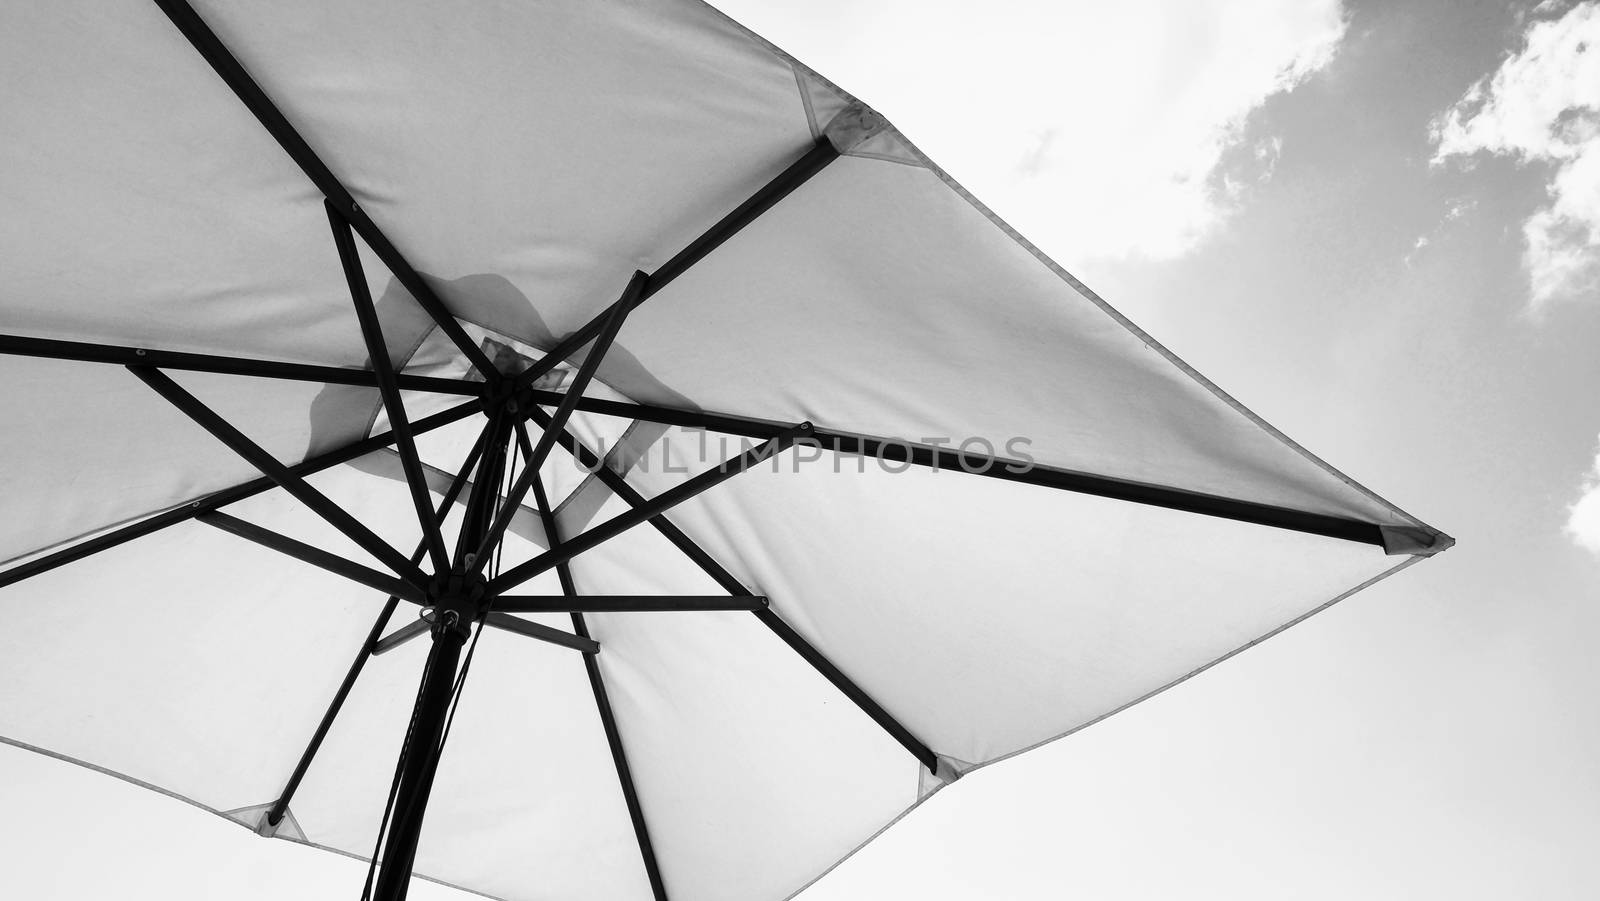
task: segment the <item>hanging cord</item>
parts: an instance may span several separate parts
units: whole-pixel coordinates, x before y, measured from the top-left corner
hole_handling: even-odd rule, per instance
[[[426,660],[407,730],[403,741],[384,809],[373,851],[371,855],[360,901],[369,901],[374,884],[374,880],[383,841],[390,822],[403,772],[404,764],[410,748],[429,672],[431,668],[432,658],[430,654]]]
[[[453,686],[450,705],[439,741],[432,757],[426,782],[431,784],[450,733],[463,689],[480,638],[484,630],[483,621],[492,609],[494,600],[492,597],[482,610]],[[405,744],[402,748],[401,764],[397,766],[378,839],[370,864],[361,901],[370,901],[370,893],[378,860],[378,853],[398,791],[406,747],[410,744],[411,732],[415,725],[417,710],[421,702],[422,691],[419,684],[417,703],[413,710],[412,723],[408,730]],[[515,479],[515,471],[519,455],[519,447],[512,441],[511,457],[505,472],[503,490],[497,491],[490,518],[491,523],[498,514]],[[491,579],[499,575],[503,554],[504,541],[503,537],[494,550],[487,578]],[[419,793],[411,799],[406,813],[408,818],[423,793]],[[425,667],[422,684],[426,684],[427,672]]]
[[[411,716],[391,783],[363,888],[361,901],[370,901],[382,846],[387,830],[393,819],[394,809],[407,755],[410,750],[426,684],[432,668],[432,654],[426,657]],[[441,739],[433,757],[433,769],[437,767],[438,757],[444,746],[465,679],[482,628],[481,623],[474,635],[464,663],[452,689],[451,707]],[[494,575],[498,575],[500,561],[498,555],[494,561]],[[498,492],[495,508],[503,501],[505,492]],[[514,448],[510,469],[514,469],[516,461],[516,448]],[[430,783],[433,776],[431,771],[427,776]],[[503,539],[497,551],[503,548]],[[411,804],[417,803],[414,797]]]
[[[491,597],[480,612],[478,623],[464,657],[453,691],[451,703],[439,744],[439,752],[434,758],[435,769],[445,744],[449,737],[466,678],[474,658],[477,646],[484,629],[484,621],[492,610],[495,598]],[[504,490],[497,493],[494,513],[497,518],[516,479],[516,471],[520,449],[516,441],[511,441],[511,458],[505,470]],[[503,536],[492,552],[494,556],[488,568],[490,580],[500,574],[505,541]]]

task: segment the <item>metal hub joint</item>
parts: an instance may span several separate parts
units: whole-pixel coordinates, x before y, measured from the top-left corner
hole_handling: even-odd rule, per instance
[[[485,382],[480,401],[484,413],[491,416],[501,413],[524,417],[538,405],[535,399],[535,388],[533,384],[521,384],[518,380],[511,378],[503,378]]]
[[[433,625],[435,631],[452,629],[464,638],[470,635],[471,624],[480,617],[490,596],[486,579],[482,574],[453,572],[436,576],[428,586],[428,606],[422,611],[422,618]]]

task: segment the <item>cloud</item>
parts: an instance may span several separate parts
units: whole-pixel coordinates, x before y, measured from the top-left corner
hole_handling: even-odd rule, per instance
[[[1453,222],[1463,218],[1476,206],[1476,201],[1471,199],[1459,198],[1451,201],[1442,220],[1433,227],[1430,232],[1418,236],[1412,248],[1402,259],[1403,265],[1413,266],[1423,251],[1434,242],[1435,237]]]
[[[805,61],[882,112],[930,156],[1024,234],[1069,266],[1088,257],[1171,257],[1185,253],[1226,219],[1236,200],[1220,169],[1225,152],[1242,142],[1246,118],[1268,98],[1298,85],[1330,61],[1347,25],[1339,0],[1180,0],[1164,3],[1067,4],[1020,0],[988,0],[980,4],[950,0],[883,0],[870,4],[838,0],[813,0],[808,24],[779,20],[771,2],[721,1],[718,5],[762,31]],[[1269,173],[1279,148],[1269,139],[1246,148],[1252,184]]]
[[[1423,250],[1431,243],[1430,238],[1426,235],[1417,237],[1412,248],[1403,258],[1404,265],[1409,266],[1413,265]]]
[[[1594,553],[1600,554],[1600,450],[1597,450],[1596,456],[1578,499],[1570,506],[1566,530],[1574,542]]]
[[[1432,124],[1436,163],[1486,153],[1511,157],[1520,163],[1548,165],[1547,202],[1523,223],[1524,265],[1529,279],[1531,300],[1535,307],[1553,299],[1600,295],[1600,142],[1600,3],[1589,2],[1574,6],[1556,18],[1535,20],[1526,32],[1524,44],[1491,75],[1474,85]],[[1534,12],[1551,12],[1544,3]]]
[[[1018,173],[1027,176],[1035,176],[1044,170],[1050,149],[1057,137],[1059,131],[1054,128],[1047,128],[1037,136],[1036,141],[1025,153],[1017,168]]]
[[[1300,4],[1195,0],[1158,18],[1114,4],[1095,6],[1095,15],[1078,19],[1067,6],[1042,5],[1044,20],[1030,23],[1035,35],[1014,51],[1029,60],[1006,85],[997,83],[989,95],[995,126],[966,136],[972,150],[926,148],[1021,231],[1067,260],[1095,257],[1174,258],[1189,251],[1222,224],[1236,208],[1245,189],[1270,177],[1283,145],[1270,135],[1248,147],[1247,172],[1220,171],[1224,153],[1241,142],[1247,117],[1269,97],[1293,88],[1330,62],[1347,26],[1338,0]],[[1029,148],[1024,166],[990,177],[975,160],[992,152],[995,139]],[[1049,140],[1008,135],[1006,122],[1031,123],[1033,135],[1046,134]],[[1062,36],[1071,34],[1070,53],[1062,52]],[[923,132],[906,127],[916,141]]]

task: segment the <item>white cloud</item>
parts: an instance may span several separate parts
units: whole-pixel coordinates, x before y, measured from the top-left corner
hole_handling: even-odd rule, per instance
[[[1600,451],[1597,451],[1596,457],[1578,500],[1571,505],[1566,528],[1568,534],[1577,544],[1600,555]]]
[[[784,15],[782,3],[722,0],[719,5],[881,111],[927,153],[1018,229],[1063,262],[1131,254],[1160,258],[1183,254],[1227,217],[1240,184],[1225,184],[1217,168],[1225,152],[1239,141],[1246,117],[1272,95],[1288,90],[1328,63],[1346,28],[1339,0],[1175,0],[1165,3],[1066,4],[1019,0],[987,0],[983,3],[894,0],[865,4],[848,0],[807,0],[805,23]],[[1270,138],[1248,149],[1254,181],[1269,174],[1280,148]]]
[[[1596,295],[1600,285],[1600,3],[1588,2],[1571,8],[1558,18],[1537,21],[1528,29],[1522,49],[1508,58],[1495,73],[1477,84],[1434,122],[1433,136],[1437,145],[1436,162],[1483,152],[1513,157],[1522,163],[1539,163],[1551,166],[1547,203],[1524,222],[1524,261],[1534,305],[1554,299]]]
[[[1408,266],[1413,265],[1420,254],[1431,242],[1427,235],[1422,235],[1417,238],[1412,248],[1403,258],[1403,263]]]

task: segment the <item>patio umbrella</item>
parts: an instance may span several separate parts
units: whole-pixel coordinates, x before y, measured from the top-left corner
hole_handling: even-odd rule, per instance
[[[1162,347],[993,215],[869,107],[708,6],[693,2],[95,3],[9,4],[0,62],[7,136],[0,146],[5,286],[0,292],[4,489],[0,731],[6,741],[144,785],[273,836],[379,861],[368,889],[396,899],[416,874],[498,898],[778,899],[795,893],[915,805],[970,771],[1070,733],[1166,688],[1452,542],[1287,439]]]

